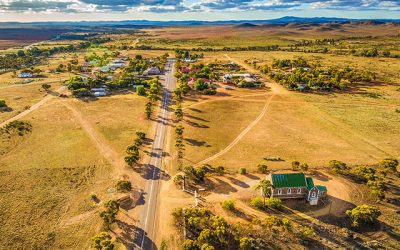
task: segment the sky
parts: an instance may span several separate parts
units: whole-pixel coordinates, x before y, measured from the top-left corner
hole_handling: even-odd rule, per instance
[[[287,16],[310,17],[333,17],[375,19],[400,19],[400,0],[196,0],[90,0],[0,0],[0,22],[11,21],[27,22],[36,21],[79,21],[84,20],[88,21],[97,20],[163,20],[167,21],[174,20],[253,20],[260,19],[264,20]]]

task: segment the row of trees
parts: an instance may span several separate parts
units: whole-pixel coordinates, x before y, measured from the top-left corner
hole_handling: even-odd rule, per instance
[[[146,135],[144,132],[138,131],[136,133],[136,137],[133,144],[129,145],[126,150],[127,155],[124,159],[127,164],[131,167],[135,167],[139,161],[140,159],[140,155],[139,151],[143,144],[145,139]]]
[[[148,101],[145,105],[145,114],[147,119],[150,119],[152,114],[154,110],[154,106],[157,101],[159,98],[159,96],[162,92],[162,86],[160,82],[157,78],[151,79],[153,80],[148,81],[149,86],[150,86],[148,90],[147,91],[147,95]]]

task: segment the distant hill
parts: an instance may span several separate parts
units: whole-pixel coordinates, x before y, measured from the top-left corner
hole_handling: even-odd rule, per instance
[[[196,21],[192,20],[182,21],[162,21],[140,20],[105,21],[88,21],[66,22],[33,22],[29,23],[9,22],[0,22],[0,28],[21,27],[31,27],[52,28],[59,27],[66,28],[79,27],[83,28],[104,27],[117,27],[136,28],[160,26],[185,26],[208,25],[237,25],[237,27],[252,27],[260,25],[272,24],[279,25],[285,25],[291,23],[315,24],[330,23],[356,23],[374,25],[385,23],[400,23],[400,19],[353,19],[330,17],[313,17],[307,18],[290,16],[287,16],[275,19],[261,20],[237,20],[215,21]]]
[[[244,23],[234,26],[236,27],[239,28],[247,28],[258,27],[258,25],[250,23],[246,23],[248,22]]]

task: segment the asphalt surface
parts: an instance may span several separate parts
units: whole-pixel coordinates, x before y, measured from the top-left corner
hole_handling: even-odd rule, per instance
[[[144,200],[145,200],[138,227],[139,233],[138,232],[139,237],[136,238],[136,245],[138,248],[146,250],[157,249],[156,245],[155,245],[157,213],[157,205],[160,180],[162,172],[162,159],[165,140],[169,117],[171,112],[168,107],[171,96],[171,92],[175,86],[174,75],[174,59],[168,59],[165,70],[163,97],[161,109],[157,117],[157,122],[151,157],[146,169],[147,173],[145,177],[147,179],[144,190]]]

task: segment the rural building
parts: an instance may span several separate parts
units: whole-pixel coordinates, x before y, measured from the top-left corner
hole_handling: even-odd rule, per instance
[[[328,189],[324,186],[318,185],[314,185],[313,179],[310,177],[306,177],[304,173],[280,173],[278,174],[271,174],[267,176],[267,179],[270,180],[272,185],[271,196],[275,198],[285,199],[298,198],[304,198],[312,205],[317,205],[320,198],[325,197]]]
[[[143,73],[146,75],[160,75],[161,73],[160,69],[157,67],[154,66],[148,69]]]
[[[252,75],[248,73],[244,73],[242,74],[225,74],[222,79],[224,83],[232,83],[232,82],[234,78],[247,79],[247,80],[252,79],[251,76]]]
[[[98,97],[102,96],[106,96],[107,94],[107,88],[102,87],[100,88],[93,88],[90,90],[93,94],[94,96]]]
[[[20,72],[22,73],[18,74],[18,77],[21,78],[29,78],[33,77],[33,74],[30,72]]]

